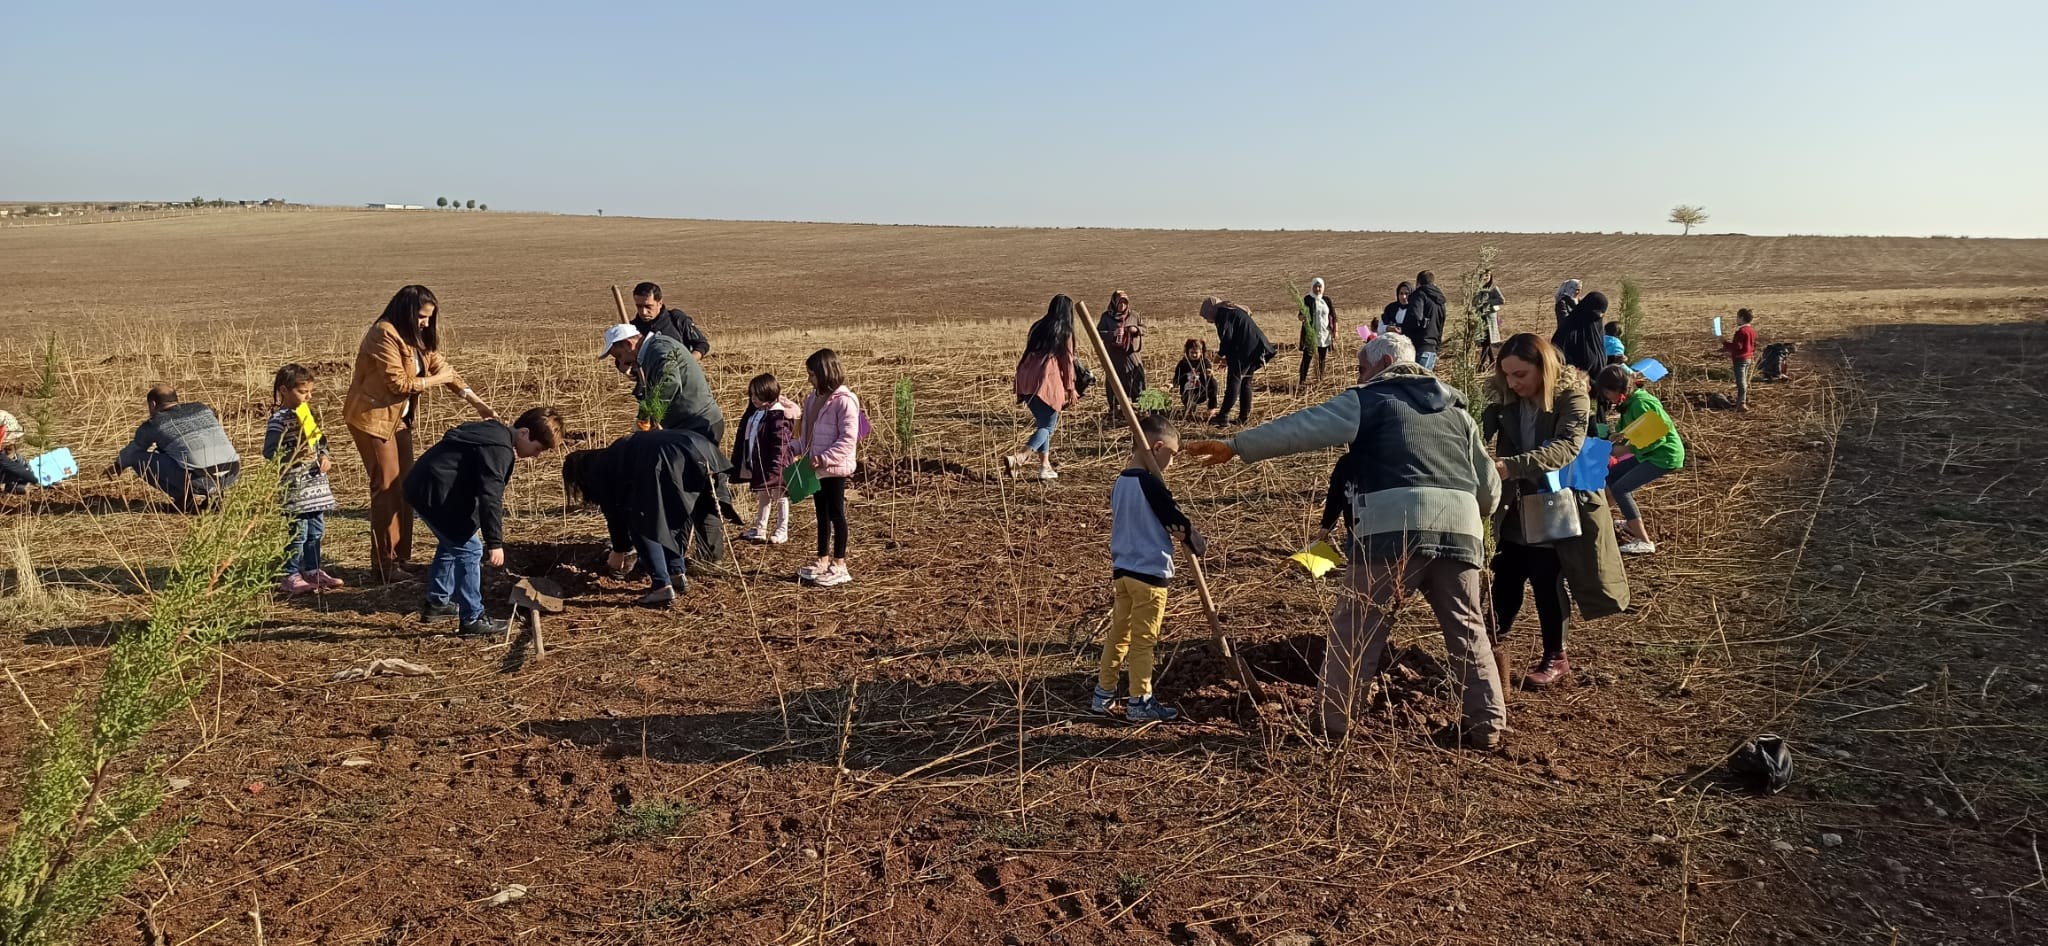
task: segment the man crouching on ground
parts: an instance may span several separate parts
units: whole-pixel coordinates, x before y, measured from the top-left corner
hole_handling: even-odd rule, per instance
[[[1461,395],[1415,363],[1414,346],[1404,335],[1382,335],[1360,351],[1358,384],[1322,404],[1246,430],[1230,440],[1193,442],[1185,452],[1212,466],[1240,457],[1248,463],[1343,445],[1349,446],[1350,477],[1346,487],[1357,522],[1346,553],[1351,564],[1334,618],[1321,674],[1321,723],[1326,736],[1337,740],[1347,731],[1355,707],[1360,667],[1371,674],[1387,644],[1394,606],[1406,595],[1419,590],[1439,619],[1449,653],[1463,675],[1463,723],[1437,732],[1438,742],[1486,750],[1497,749],[1506,720],[1502,686],[1484,627],[1480,574],[1484,545],[1483,519],[1500,502],[1500,480]]]

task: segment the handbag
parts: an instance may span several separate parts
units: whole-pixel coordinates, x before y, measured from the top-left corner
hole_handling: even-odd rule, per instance
[[[1567,488],[1554,491],[1524,493],[1517,502],[1524,543],[1535,546],[1545,546],[1582,536],[1582,531],[1576,494]]]
[[[808,457],[800,457],[783,469],[783,480],[786,499],[792,503],[799,503],[818,492],[820,485],[819,478]]]

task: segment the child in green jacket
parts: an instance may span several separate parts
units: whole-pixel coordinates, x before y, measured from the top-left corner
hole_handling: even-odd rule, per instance
[[[1636,375],[1623,365],[1610,365],[1602,369],[1595,381],[1595,391],[1601,402],[1620,408],[1620,418],[1614,429],[1623,430],[1643,415],[1654,414],[1662,419],[1666,432],[1654,443],[1639,449],[1608,472],[1608,488],[1616,508],[1623,515],[1621,552],[1625,554],[1648,554],[1655,551],[1655,544],[1650,540],[1640,511],[1632,497],[1635,492],[1658,478],[1683,467],[1684,446],[1676,427],[1660,401],[1641,386]]]

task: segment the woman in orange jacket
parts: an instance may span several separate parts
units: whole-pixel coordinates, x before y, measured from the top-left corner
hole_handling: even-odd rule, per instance
[[[373,571],[381,581],[396,581],[410,562],[413,513],[400,487],[415,458],[413,430],[419,395],[431,387],[445,386],[473,407],[481,419],[495,419],[496,415],[448,364],[439,349],[437,298],[425,285],[409,285],[400,289],[365,335],[358,349],[344,407],[344,419],[364,463],[370,488]]]

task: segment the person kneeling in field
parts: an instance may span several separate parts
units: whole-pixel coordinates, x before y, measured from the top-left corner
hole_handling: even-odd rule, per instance
[[[132,470],[145,482],[164,492],[181,512],[196,512],[233,486],[240,476],[240,459],[214,411],[200,402],[181,403],[176,388],[166,384],[153,385],[146,397],[150,414],[105,473],[116,477],[124,470]]]
[[[1134,442],[1131,462],[1118,478],[1109,498],[1113,517],[1111,536],[1114,604],[1111,623],[1103,642],[1098,678],[1091,705],[1093,712],[1107,713],[1114,704],[1119,672],[1128,656],[1130,685],[1125,717],[1132,722],[1175,720],[1180,712],[1157,701],[1151,686],[1155,647],[1160,639],[1169,583],[1173,575],[1173,530],[1178,530],[1191,555],[1202,556],[1207,544],[1183,513],[1163,480],[1148,469],[1143,457],[1148,452],[1161,472],[1169,467],[1180,446],[1180,434],[1170,421],[1156,413],[1141,420],[1142,441]]]
[[[553,408],[537,407],[522,413],[509,428],[497,420],[480,420],[457,426],[420,457],[402,485],[407,500],[437,538],[437,549],[430,565],[422,620],[429,623],[453,617],[459,618],[458,632],[462,637],[504,635],[507,622],[486,618],[481,594],[480,565],[487,561],[492,568],[504,567],[502,498],[518,459],[531,459],[560,444],[564,435],[563,419]]]
[[[667,607],[688,588],[686,553],[694,551],[700,562],[716,562],[724,557],[724,535],[715,480],[730,461],[713,444],[691,430],[656,430],[636,433],[599,450],[578,450],[565,457],[562,472],[564,487],[571,500],[597,505],[605,516],[612,551],[606,565],[616,573],[630,570],[632,552],[638,551],[652,582],[652,588],[636,602],[646,607]]]
[[[1384,335],[1365,346],[1359,360],[1360,383],[1321,405],[1248,429],[1227,442],[1203,441],[1189,445],[1186,452],[1213,466],[1237,457],[1249,462],[1349,445],[1349,496],[1357,520],[1347,550],[1346,588],[1341,592],[1322,669],[1320,723],[1325,734],[1334,740],[1347,732],[1356,700],[1356,674],[1377,667],[1391,628],[1393,611],[1400,600],[1418,589],[1435,612],[1454,664],[1463,669],[1463,724],[1438,731],[1438,741],[1489,750],[1497,747],[1507,721],[1501,682],[1484,625],[1480,575],[1485,545],[1484,518],[1500,501],[1500,481],[1460,394],[1416,363],[1412,343],[1403,335]]]

